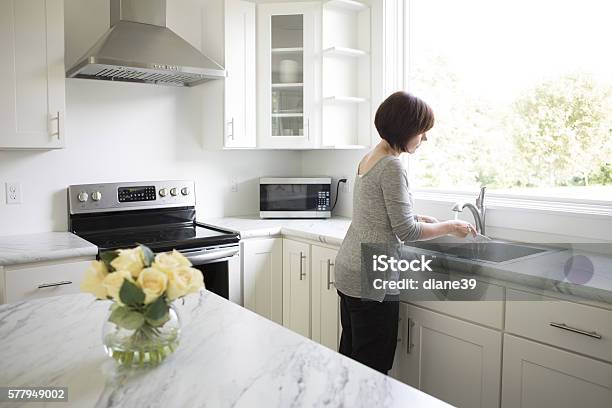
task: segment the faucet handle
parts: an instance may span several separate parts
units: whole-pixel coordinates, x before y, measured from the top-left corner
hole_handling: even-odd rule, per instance
[[[477,208],[482,209],[484,206],[484,202],[486,190],[487,187],[485,186],[481,186],[479,195],[478,196],[476,200],[476,204]]]

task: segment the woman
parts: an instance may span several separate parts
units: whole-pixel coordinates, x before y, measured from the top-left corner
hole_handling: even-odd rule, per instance
[[[378,108],[375,118],[375,125],[382,141],[362,159],[358,166],[354,189],[352,222],[336,258],[335,267],[336,288],[340,297],[342,333],[339,352],[386,374],[392,366],[396,345],[399,308],[398,295],[387,294],[379,301],[361,300],[361,243],[386,243],[425,240],[449,234],[464,238],[469,233],[476,234],[475,229],[471,224],[461,221],[438,222],[434,217],[413,214],[413,203],[406,173],[398,157],[402,152],[413,154],[423,141],[427,140],[426,132],[434,126],[433,110],[423,100],[404,92],[396,92],[387,98]]]

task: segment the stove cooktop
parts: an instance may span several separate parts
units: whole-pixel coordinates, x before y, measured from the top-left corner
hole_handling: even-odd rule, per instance
[[[172,226],[166,225],[155,228],[134,228],[85,233],[77,233],[80,237],[98,246],[99,252],[133,247],[142,244],[147,246],[155,252],[162,252],[174,249],[184,249],[237,243],[239,239],[238,234],[232,232],[210,228],[199,224],[189,226]]]

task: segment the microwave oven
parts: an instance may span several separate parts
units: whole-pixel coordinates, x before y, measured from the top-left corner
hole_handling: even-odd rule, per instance
[[[260,178],[260,218],[327,218],[331,217],[331,177],[304,178],[270,178]]]

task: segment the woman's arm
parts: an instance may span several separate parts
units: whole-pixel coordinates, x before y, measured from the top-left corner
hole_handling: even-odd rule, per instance
[[[476,230],[473,225],[463,221],[457,220],[450,220],[452,221],[447,221],[435,223],[423,223],[419,240],[426,240],[435,238],[446,235],[453,235],[462,238],[471,233],[474,236],[476,236]]]
[[[405,171],[398,160],[389,160],[381,174],[381,178],[380,182],[387,212],[391,225],[393,231],[401,241],[407,242],[432,239],[438,237],[451,234],[458,237],[464,237],[471,233],[475,236],[476,232],[475,228],[470,224],[466,222],[457,220],[433,223],[423,222],[416,221],[419,218],[414,216],[406,172]]]

